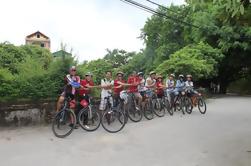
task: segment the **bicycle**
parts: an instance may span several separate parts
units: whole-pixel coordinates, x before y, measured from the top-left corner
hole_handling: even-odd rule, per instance
[[[151,94],[150,90],[148,93],[149,94],[144,97],[146,98],[144,103],[143,106],[143,111],[144,117],[148,120],[152,120],[154,118],[154,114],[159,117],[163,117],[165,114],[165,106],[163,102],[165,101],[160,98],[158,98],[156,94],[150,95]]]
[[[101,124],[105,130],[111,133],[115,133],[118,132],[123,129],[126,123],[126,121],[125,114],[121,110],[113,108],[111,101],[110,103],[110,98],[112,98],[112,97],[111,93],[109,96],[105,97],[106,107],[101,119]]]
[[[170,105],[171,102],[169,100],[167,95],[168,95],[166,91],[164,91],[164,96],[162,98],[162,103],[166,111],[172,116],[173,114],[173,109],[171,109],[171,103]]]
[[[185,111],[187,107],[185,103],[187,101],[186,96],[186,95],[185,91],[181,91],[183,92],[179,92],[178,96],[175,97],[173,103],[172,102],[171,107],[175,113],[177,111],[175,110],[181,111],[184,116],[185,112]]]
[[[143,115],[141,110],[140,107],[141,106],[137,106],[136,99],[134,93],[129,93],[128,96],[128,101],[124,108],[125,115],[132,121],[134,122],[138,122],[142,120]]]
[[[94,131],[98,129],[101,123],[101,116],[97,109],[92,109],[94,108],[91,101],[91,98],[88,98],[88,103],[85,98],[80,101],[80,104],[83,108],[80,110],[77,118],[80,126],[81,126],[81,128],[87,131]]]
[[[191,111],[192,113],[193,108],[197,106],[198,106],[199,111],[201,114],[205,114],[207,110],[207,106],[204,98],[202,94],[200,93],[198,93],[191,97],[191,100],[192,104],[191,102],[192,107]]]
[[[53,118],[52,126],[52,130],[55,136],[61,138],[63,138],[71,134],[74,129],[76,125],[76,117],[74,111],[70,108],[74,107],[69,105],[74,105],[72,98],[72,97],[69,96],[65,97],[65,98],[63,106],[60,111],[56,113],[54,120]]]

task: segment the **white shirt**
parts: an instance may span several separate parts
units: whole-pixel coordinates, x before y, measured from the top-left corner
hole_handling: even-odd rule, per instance
[[[145,86],[152,86],[155,85],[156,81],[157,80],[150,78],[152,77],[148,77],[146,80]],[[146,89],[154,89],[152,88],[148,88],[146,87]],[[152,84],[148,84],[149,80],[151,83]]]
[[[166,82],[166,87],[168,87],[168,89],[174,89],[175,88],[175,84],[174,80],[170,80],[169,78]]]
[[[112,88],[110,89],[106,89],[102,88],[101,94],[101,98],[107,97],[108,95],[109,97],[112,92]],[[106,86],[110,85],[113,86],[114,85],[114,81],[112,80],[108,80],[105,78],[106,79],[102,79],[101,82],[101,86]]]
[[[138,85],[138,91],[141,92],[145,91],[146,90],[145,83],[145,79],[143,79],[139,82],[141,83]]]
[[[193,82],[191,81],[186,81],[185,84],[185,86],[189,88],[193,88]]]

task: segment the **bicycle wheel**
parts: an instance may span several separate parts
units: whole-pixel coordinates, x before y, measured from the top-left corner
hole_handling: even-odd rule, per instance
[[[98,114],[97,110],[93,109],[89,110],[91,109],[88,107],[83,109],[79,112],[78,119],[79,124],[82,128],[83,129],[87,131],[94,131],[98,129],[100,125],[101,121],[101,117],[99,113]]]
[[[141,120],[143,116],[142,112],[138,107],[137,109],[134,103],[134,101],[131,102],[133,103],[129,103],[127,107],[127,114],[129,119],[134,122],[138,122],[141,121]]]
[[[63,110],[57,113],[52,123],[52,130],[55,136],[61,138],[63,138],[71,134],[75,127],[76,123],[76,117],[74,112],[70,109],[65,109],[67,110]]]
[[[103,115],[101,119],[101,123],[104,129],[109,132],[111,133],[115,133],[118,132],[124,128],[126,122],[125,120],[125,116],[123,112],[116,110],[106,110]]]
[[[188,97],[184,97],[185,111],[189,114],[193,113],[192,112],[193,106],[191,99],[191,98]]]
[[[153,109],[151,104],[149,100],[148,102],[146,102],[143,108],[144,116],[147,120],[152,120],[154,117]]]
[[[178,102],[178,103],[177,107],[179,111],[182,111],[183,116],[185,113],[185,106],[184,97],[179,97]]]
[[[129,122],[128,121],[128,115],[126,109],[126,105],[124,103],[120,103],[117,108],[118,108],[118,110],[124,113],[125,117],[125,123]]]
[[[205,114],[206,112],[207,107],[206,106],[205,100],[201,97],[199,98],[198,99],[198,108],[201,114]]]
[[[172,109],[170,104],[167,98],[162,99],[165,101],[163,101],[165,108],[170,115],[172,116],[173,114],[173,109]]]
[[[155,115],[159,117],[163,117],[165,115],[165,111],[163,103],[161,100],[162,99],[155,99],[154,103],[154,107],[153,111]]]

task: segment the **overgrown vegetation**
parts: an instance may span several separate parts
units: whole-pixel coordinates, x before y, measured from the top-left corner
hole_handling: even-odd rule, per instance
[[[250,93],[249,87],[247,82],[250,82],[251,74],[251,6],[249,0],[234,1],[236,0],[220,0],[216,1],[196,0],[189,0],[186,5],[177,6],[171,5],[169,8],[177,12],[170,11],[160,7],[158,11],[168,15],[168,16],[188,22],[201,28],[198,28],[180,23],[161,16],[154,15],[146,21],[145,25],[142,29],[141,38],[146,44],[146,48],[138,52],[129,52],[119,49],[107,50],[107,54],[101,59],[85,62],[77,66],[79,74],[83,78],[85,72],[92,72],[94,76],[94,80],[96,84],[100,84],[100,79],[104,77],[104,72],[108,70],[115,72],[122,71],[128,76],[133,70],[142,71],[147,74],[150,70],[155,70],[160,74],[165,76],[170,73],[181,74],[193,74],[195,81],[202,82],[204,86],[209,86],[210,81],[221,85],[221,92],[224,94],[231,83],[230,88],[238,90],[246,93]],[[58,94],[63,85],[63,77],[67,73],[70,66],[77,63],[72,57],[62,57],[54,61],[51,54],[48,50],[34,46],[17,46],[7,43],[1,43],[0,48],[0,92],[1,96],[0,100],[9,100],[26,98],[30,99],[55,98]],[[236,88],[236,86],[241,86],[241,88]]]

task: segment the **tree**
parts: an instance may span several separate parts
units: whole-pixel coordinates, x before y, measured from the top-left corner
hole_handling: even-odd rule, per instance
[[[223,56],[219,50],[213,48],[207,44],[205,44],[201,42],[202,43],[200,43],[196,45],[189,45],[176,52],[169,57],[171,58],[167,60],[162,63],[157,67],[156,72],[161,73],[159,74],[166,75],[171,73],[182,74],[191,74],[193,75],[195,80],[207,78],[212,78],[213,76],[217,76],[218,72],[217,71],[217,66],[220,61],[223,57]]]
[[[123,65],[126,65],[131,58],[134,53],[132,52],[127,52],[124,50],[114,49],[112,50],[106,49],[107,53],[104,57],[103,59],[108,61],[113,64],[111,65],[115,68],[117,68]]]

